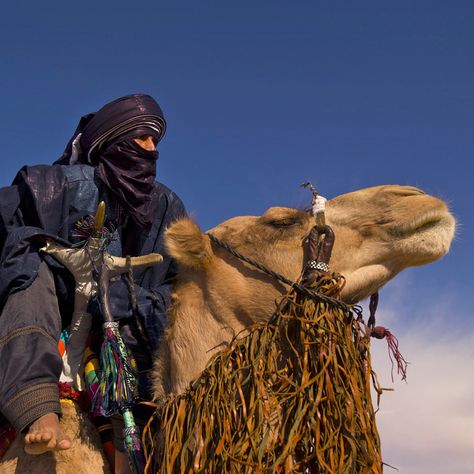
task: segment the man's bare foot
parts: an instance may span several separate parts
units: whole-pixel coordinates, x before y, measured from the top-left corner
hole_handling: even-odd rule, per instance
[[[38,455],[47,451],[60,450],[65,450],[71,448],[71,441],[69,437],[64,435],[60,427],[58,415],[54,413],[49,413],[37,419],[37,420],[30,425],[28,432],[25,436],[25,450],[27,454]]]

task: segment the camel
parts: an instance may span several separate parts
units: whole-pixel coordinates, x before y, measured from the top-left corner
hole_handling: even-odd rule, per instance
[[[269,318],[273,312],[275,301],[287,291],[287,287],[216,246],[193,220],[185,218],[171,225],[166,233],[166,243],[169,253],[180,265],[170,313],[170,326],[157,356],[153,374],[156,400],[162,400],[170,393],[180,393],[203,370],[211,356],[249,325]],[[326,221],[333,228],[336,238],[330,265],[332,270],[345,276],[346,284],[341,295],[344,301],[355,304],[378,290],[403,269],[432,262],[447,254],[454,235],[455,221],[444,202],[410,186],[387,185],[368,188],[339,196],[327,202]],[[295,281],[300,275],[304,258],[303,244],[314,223],[313,216],[308,211],[274,206],[261,216],[242,216],[231,219],[208,231],[248,256]],[[73,412],[64,416],[62,421],[78,434],[70,452],[50,453],[33,458],[21,450],[22,441],[17,439],[0,463],[0,472],[11,473],[17,472],[73,474],[108,472],[103,460],[88,436],[82,436],[91,429],[86,420]]]
[[[155,395],[159,401],[171,393],[179,394],[202,371],[211,356],[250,324],[267,319],[272,313],[276,299],[287,290],[284,285],[231,255],[226,250],[216,247],[191,219],[183,219],[167,229],[167,245],[170,253],[181,266],[170,313],[171,325],[156,361],[154,375]],[[326,221],[334,231],[336,238],[331,260],[331,270],[346,276],[346,283],[341,296],[345,302],[354,303],[370,296],[403,269],[435,261],[447,253],[454,233],[454,220],[443,202],[414,187],[402,186],[378,186],[346,194],[328,201],[326,209]],[[272,207],[260,217],[248,216],[230,219],[209,232],[229,244],[243,254],[258,261],[269,268],[295,281],[301,273],[303,262],[303,243],[314,225],[314,219],[310,212],[282,207]]]

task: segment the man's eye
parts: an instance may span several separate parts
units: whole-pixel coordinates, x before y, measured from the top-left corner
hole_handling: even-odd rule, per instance
[[[148,135],[144,136],[140,136],[136,138],[139,140],[145,142],[151,139],[155,146],[156,146],[158,141],[157,140],[156,138]]]

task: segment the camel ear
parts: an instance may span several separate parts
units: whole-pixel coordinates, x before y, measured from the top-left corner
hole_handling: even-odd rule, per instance
[[[188,218],[183,218],[172,224],[165,232],[165,244],[169,255],[175,259],[180,265],[199,269],[203,269],[208,266],[212,258],[212,253],[210,241],[206,235],[202,233],[198,225],[192,220]]]

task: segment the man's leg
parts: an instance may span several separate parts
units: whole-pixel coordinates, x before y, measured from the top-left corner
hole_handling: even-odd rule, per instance
[[[10,295],[0,316],[0,403],[0,410],[19,432],[27,430],[25,438],[25,450],[31,454],[40,454],[45,451],[57,449],[68,449],[71,445],[71,440],[61,432],[59,421],[60,408],[58,390],[58,382],[62,367],[62,361],[58,351],[57,345],[61,329],[61,321],[53,277],[46,264],[42,263],[37,277],[28,289]]]

